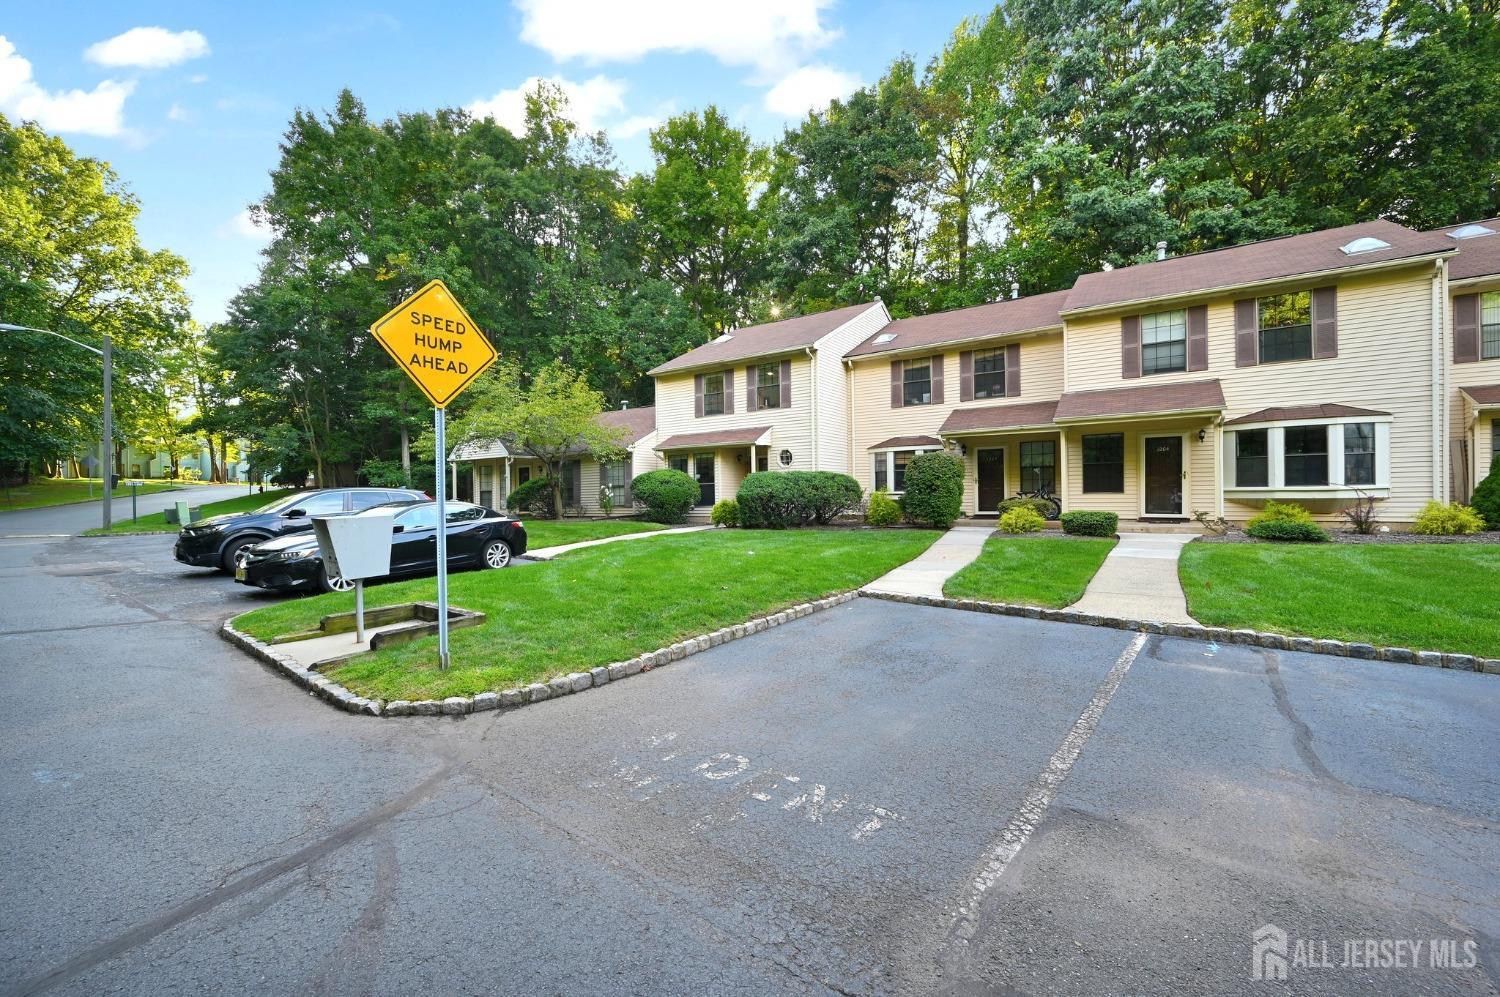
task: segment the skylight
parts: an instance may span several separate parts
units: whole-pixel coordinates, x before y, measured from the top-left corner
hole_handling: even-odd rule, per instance
[[[717,343],[725,343],[731,341],[734,337],[728,333],[723,333],[712,342]]]
[[[1448,233],[1452,238],[1460,240],[1472,239],[1495,234],[1495,230],[1481,224],[1467,224]]]
[[[883,344],[891,342],[896,338],[896,334],[890,333],[883,333],[878,335],[874,341],[875,344]]]
[[[1355,255],[1383,250],[1392,248],[1388,242],[1374,237],[1363,237],[1354,240],[1340,247],[1341,251],[1347,255]]]

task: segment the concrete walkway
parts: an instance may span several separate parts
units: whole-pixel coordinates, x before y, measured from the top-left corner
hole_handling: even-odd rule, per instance
[[[549,561],[561,554],[580,549],[623,541],[649,538],[670,535],[700,532],[717,528],[710,525],[698,525],[673,528],[662,530],[638,532],[555,546],[530,550],[524,555],[528,560]]]
[[[1191,535],[1138,533],[1121,532],[1119,541],[1088,586],[1082,598],[1069,609],[1105,616],[1170,623],[1196,623],[1188,614],[1185,597],[1178,578],[1177,563],[1183,546],[1195,538]]]
[[[863,591],[942,597],[944,582],[978,557],[986,540],[995,532],[990,527],[953,527],[918,557],[866,585]]]
[[[102,525],[102,500],[96,500],[32,509],[0,512],[0,536],[56,535],[75,535]],[[245,496],[249,492],[244,484],[220,485],[193,486],[138,496],[138,515],[143,516],[169,509],[176,501],[187,501],[193,505]],[[112,502],[112,515],[116,525],[131,519],[131,501],[128,494],[124,497],[115,496]]]

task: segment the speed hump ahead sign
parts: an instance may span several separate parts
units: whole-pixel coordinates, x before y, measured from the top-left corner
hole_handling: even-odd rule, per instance
[[[372,325],[370,332],[437,408],[443,409],[496,360],[497,352],[441,280],[433,280]]]

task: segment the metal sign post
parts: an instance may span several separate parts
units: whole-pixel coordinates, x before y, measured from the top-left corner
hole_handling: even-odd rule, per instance
[[[437,542],[437,583],[439,662],[439,670],[446,670],[450,665],[448,612],[446,513],[445,507],[446,491],[443,468],[446,457],[446,423],[445,410],[437,406],[434,410],[436,445],[435,461],[436,505],[438,523]]]

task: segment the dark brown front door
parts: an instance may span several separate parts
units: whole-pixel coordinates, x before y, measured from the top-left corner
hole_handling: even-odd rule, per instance
[[[1181,436],[1148,437],[1144,439],[1145,459],[1145,482],[1144,511],[1146,515],[1178,516],[1183,513],[1183,442]]]
[[[978,500],[977,504],[979,512],[995,512],[1004,498],[1004,476],[1005,452],[1003,448],[979,449],[976,456],[977,466]]]

